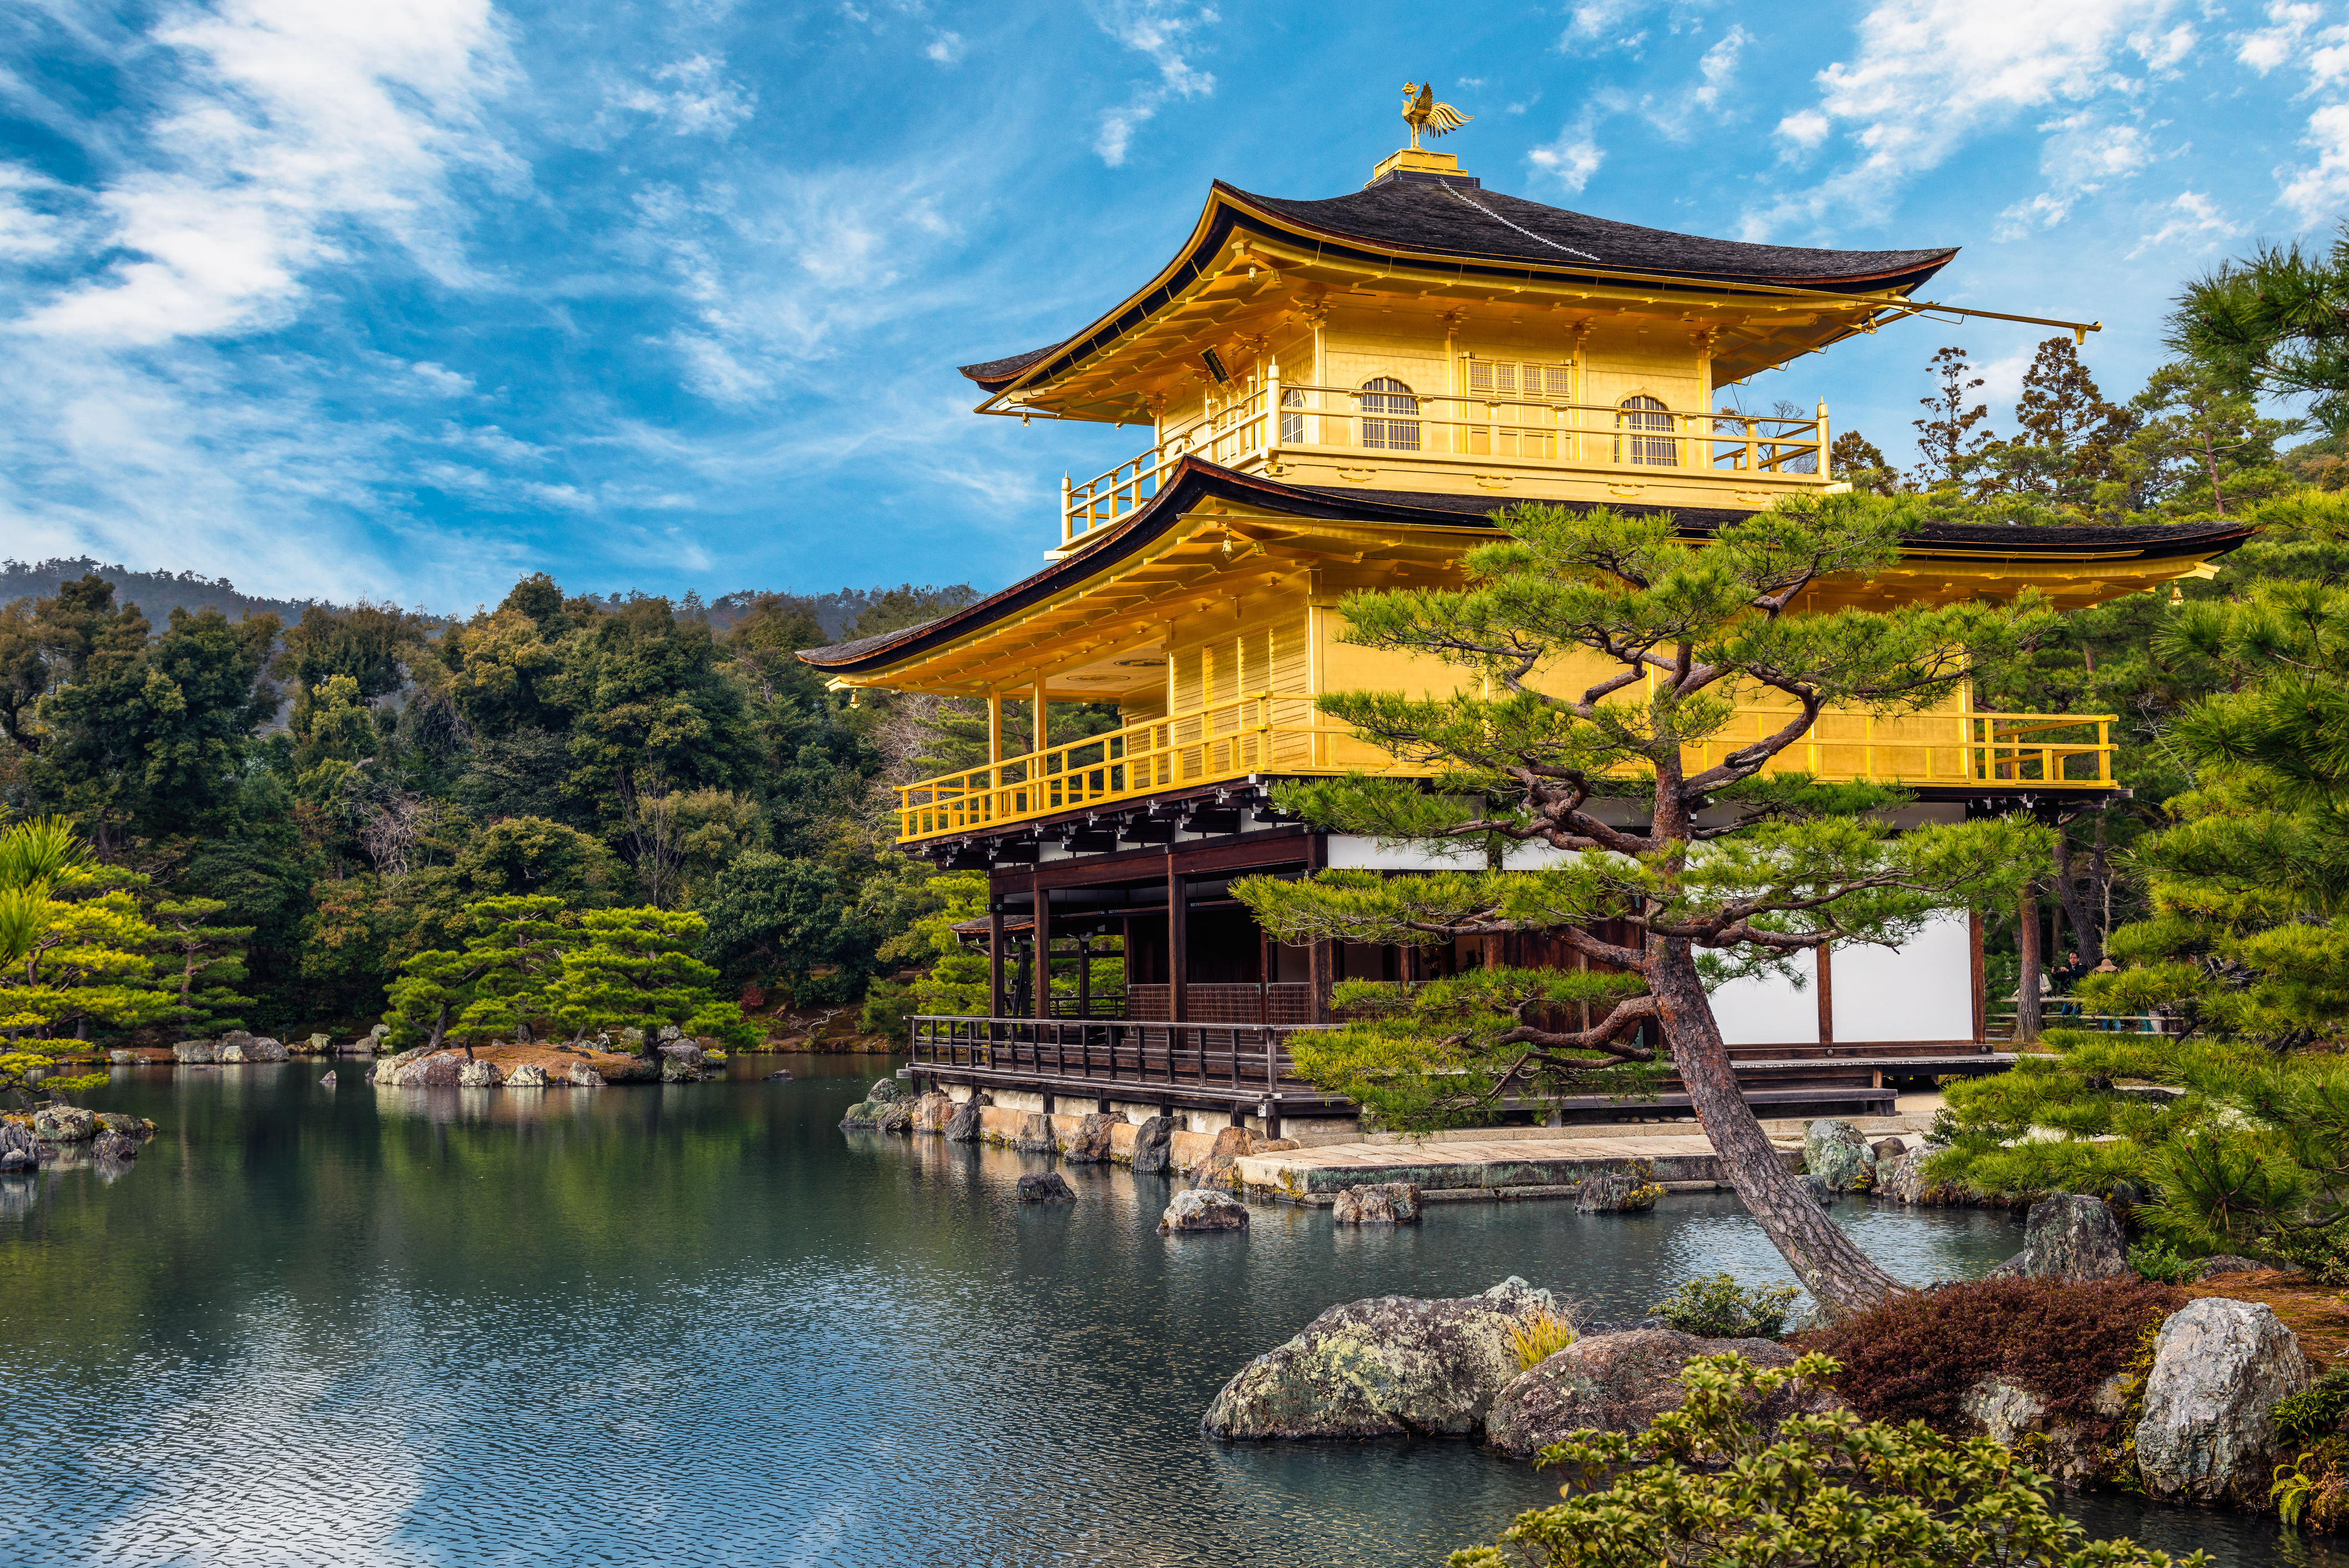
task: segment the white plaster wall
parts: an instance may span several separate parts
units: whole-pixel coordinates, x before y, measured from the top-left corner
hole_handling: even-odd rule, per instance
[[[1837,1043],[1876,1041],[1967,1041],[1973,1036],[1970,930],[1964,911],[1937,915],[1916,937],[1897,950],[1875,947],[1838,948],[1831,959],[1834,1033]]]
[[[1725,1043],[1733,1045],[1816,1044],[1818,1011],[1815,985],[1816,961],[1813,954],[1802,953],[1795,961],[1805,978],[1804,989],[1798,990],[1788,981],[1775,976],[1730,981],[1712,992],[1712,1005]],[[1834,960],[1837,981],[1841,982],[1841,954]]]

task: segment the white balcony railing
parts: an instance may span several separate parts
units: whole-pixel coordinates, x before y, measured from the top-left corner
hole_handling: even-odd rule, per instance
[[[1672,471],[1717,476],[1758,475],[1822,484],[1828,432],[1824,405],[1814,418],[1671,410],[1648,398],[1608,405],[1548,400],[1524,394],[1428,394],[1389,387],[1342,388],[1283,383],[1275,373],[1252,389],[1238,389],[1225,406],[1164,435],[1154,446],[1085,483],[1063,481],[1063,546],[1128,514],[1155,495],[1165,474],[1188,454],[1231,468],[1258,468],[1276,452],[1346,453],[1369,465],[1426,459],[1487,459],[1512,469],[1602,471],[1629,475]]]

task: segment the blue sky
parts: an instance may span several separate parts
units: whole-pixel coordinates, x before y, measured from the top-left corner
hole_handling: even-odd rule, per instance
[[[230,576],[248,591],[468,607],[542,567],[576,589],[680,592],[967,579],[993,587],[1039,564],[1063,468],[1089,475],[1139,446],[1133,433],[981,420],[955,366],[1056,340],[1137,284],[1181,242],[1215,177],[1268,193],[1318,197],[1353,189],[1401,138],[1400,84],[1430,78],[1475,120],[1443,144],[1491,187],[1634,223],[1799,244],[1966,246],[1931,292],[1952,303],[2106,322],[2086,353],[2109,394],[2127,395],[2158,359],[2160,317],[2179,279],[2261,237],[2325,236],[2349,202],[2349,18],[2337,5],[2168,5],[2159,0],[1892,0],[1796,9],[1601,0],[1562,6],[1189,3],[486,4],[484,0],[252,0],[129,6],[28,0],[1,17],[0,556],[78,555]],[[1756,382],[1760,396],[1829,400],[1837,421],[1905,457],[1929,353],[1956,341],[1985,367],[2002,418],[2038,330],[1910,323]]]

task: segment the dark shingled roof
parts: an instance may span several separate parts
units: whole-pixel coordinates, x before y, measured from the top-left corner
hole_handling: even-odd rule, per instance
[[[1161,537],[1202,500],[1212,496],[1309,519],[1461,527],[1485,522],[1507,503],[1493,496],[1370,491],[1291,484],[1210,464],[1195,454],[1184,457],[1152,500],[1092,537],[1099,542],[966,607],[918,626],[799,653],[800,659],[823,670],[852,674],[885,667],[1040,602]],[[2127,550],[2152,557],[2224,554],[2257,530],[2224,520],[2213,523],[2116,526],[1928,524],[1909,537],[1914,544],[2007,552],[2018,556],[2075,556],[2085,551]],[[1670,513],[1684,534],[1697,537],[1753,513],[1734,510],[1615,503],[1615,511],[1638,514]],[[1597,503],[1561,502],[1555,504],[1588,508]]]
[[[1692,280],[1785,286],[1834,292],[1888,289],[1905,292],[1920,286],[1958,253],[1955,247],[1879,251],[1835,251],[1718,240],[1622,223],[1475,187],[1476,182],[1411,176],[1382,180],[1364,190],[1329,199],[1296,200],[1257,195],[1216,181],[1213,195],[1229,199],[1172,276],[1079,344],[1075,337],[1025,353],[958,368],[965,376],[997,392],[1040,362],[1069,349],[1096,350],[1140,324],[1210,265],[1235,228],[1263,231],[1268,222],[1230,206],[1239,203],[1325,239],[1323,254],[1345,255],[1350,244],[1370,247],[1361,257],[1371,261],[1396,249],[1462,259],[1464,273],[1500,265],[1518,276],[1526,264]]]
[[[1578,260],[1615,270],[1720,281],[1776,283],[1833,290],[1919,285],[1956,254],[1955,247],[1889,251],[1834,251],[1726,241],[1647,228],[1547,205],[1504,193],[1431,180],[1392,180],[1332,199],[1293,200],[1241,192],[1243,199],[1325,233],[1414,250],[1570,265]]]

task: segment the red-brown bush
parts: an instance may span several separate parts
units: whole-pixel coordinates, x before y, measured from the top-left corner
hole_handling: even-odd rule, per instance
[[[2185,1304],[2189,1297],[2176,1287],[2125,1280],[2076,1283],[2006,1277],[1965,1283],[1901,1296],[1873,1311],[1789,1340],[1802,1349],[1822,1351],[1843,1363],[1836,1391],[1861,1416],[1871,1420],[1920,1420],[1946,1431],[1960,1425],[1960,1401],[1984,1376],[1999,1376],[2040,1397],[2054,1415],[2086,1418],[2097,1386],[2131,1362],[2146,1328]]]

